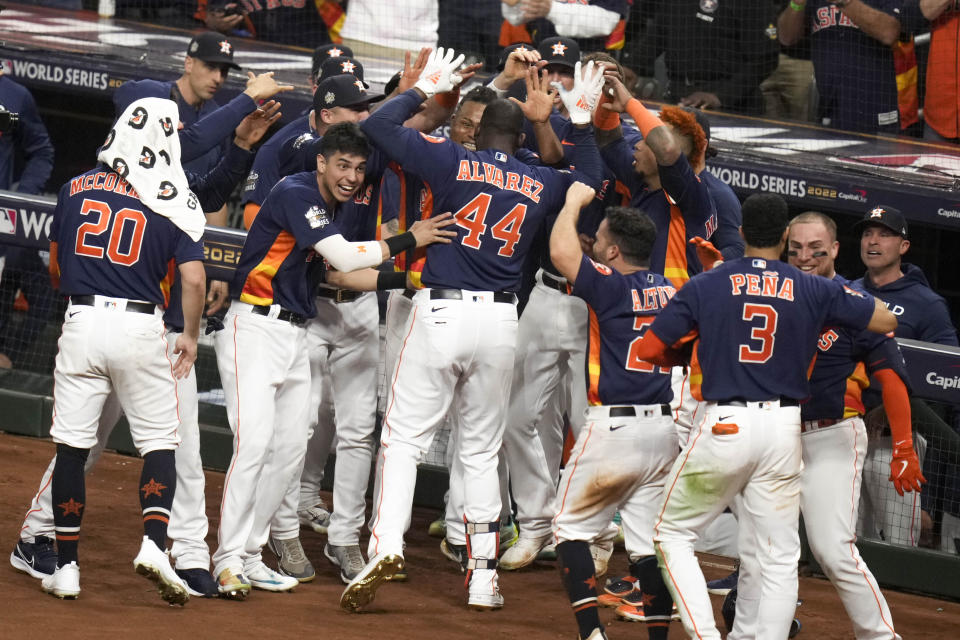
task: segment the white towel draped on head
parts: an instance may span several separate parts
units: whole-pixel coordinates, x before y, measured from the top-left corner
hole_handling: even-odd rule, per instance
[[[143,98],[130,104],[114,125],[98,155],[98,160],[106,164],[133,186],[143,203],[155,212],[168,218],[194,241],[201,240],[206,220],[196,196],[190,189],[180,161],[180,142],[177,133],[179,121],[178,107],[172,100],[157,98]]]

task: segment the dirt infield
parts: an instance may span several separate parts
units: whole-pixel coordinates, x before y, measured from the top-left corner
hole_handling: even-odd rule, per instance
[[[77,601],[59,601],[42,593],[37,580],[14,570],[5,560],[0,568],[0,593],[4,597],[0,618],[0,639],[58,638],[63,640],[142,637],[146,639],[289,638],[386,639],[576,639],[576,627],[555,569],[549,562],[518,573],[502,573],[501,586],[507,603],[503,611],[488,613],[469,612],[464,605],[463,578],[455,566],[439,554],[438,541],[426,535],[427,523],[436,515],[426,509],[415,509],[406,555],[410,574],[408,583],[384,586],[366,614],[352,615],[339,609],[338,600],[343,587],[334,568],[322,555],[323,536],[305,531],[301,540],[318,573],[316,581],[299,586],[293,594],[253,593],[246,602],[193,599],[183,608],[166,606],[149,583],[133,572],[132,564],[142,534],[136,490],[140,460],[106,453],[87,481],[87,506],[81,541],[82,593]],[[20,522],[55,446],[48,441],[2,434],[0,438],[0,550],[5,555],[15,542]],[[960,604],[886,591],[899,632],[908,640],[957,638],[960,634]],[[801,578],[800,595],[804,602],[797,613],[803,624],[800,639],[853,638],[852,629],[831,585],[823,579]],[[216,546],[216,528],[223,473],[207,472],[207,492],[211,531],[207,543]],[[610,608],[600,611],[611,638],[647,638],[643,625],[618,621]],[[725,575],[730,566],[724,558],[705,557],[704,571],[708,579]],[[624,573],[628,562],[620,549],[611,562],[611,572]],[[673,623],[670,637],[685,637],[679,623]],[[714,598],[718,610],[721,598]]]

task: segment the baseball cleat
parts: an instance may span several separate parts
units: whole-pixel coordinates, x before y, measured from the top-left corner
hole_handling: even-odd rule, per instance
[[[595,570],[594,576],[603,576],[607,571],[609,560],[613,552],[613,543],[609,542],[602,542],[600,543],[591,543],[589,547]]]
[[[333,545],[328,542],[324,547],[324,554],[332,564],[340,568],[340,577],[344,584],[349,584],[364,568],[365,564],[360,547],[356,544],[352,545]]]
[[[53,546],[53,542],[50,538],[43,536],[36,536],[33,543],[19,539],[10,556],[11,565],[16,569],[38,579],[42,579],[56,572],[57,554]]]
[[[222,570],[218,576],[218,591],[221,597],[230,599],[239,600],[244,600],[251,590],[251,586],[242,573],[234,573],[230,568]]]
[[[75,561],[70,563],[62,567],[56,569],[51,575],[45,576],[42,580],[42,587],[43,591],[61,599],[76,599],[80,593],[79,576],[79,568]]]
[[[637,579],[632,576],[625,576],[618,579],[612,578],[608,578],[604,587],[604,593],[612,595],[621,598],[625,597],[637,588]]]
[[[598,627],[593,630],[590,635],[585,638],[579,640],[609,640],[604,631],[604,630]]]
[[[176,570],[176,573],[186,585],[189,595],[199,597],[210,598],[218,595],[218,587],[217,582],[213,577],[208,570],[200,568],[192,568],[190,569]]]
[[[643,601],[643,594],[639,588],[621,599],[622,605],[618,607],[615,612],[618,617],[628,621],[643,622],[647,620],[644,610]],[[680,618],[676,605],[674,604],[671,610],[671,620],[679,620]]]
[[[458,545],[450,542],[446,538],[440,542],[440,548],[443,555],[450,560],[458,564],[462,573],[465,573],[468,556],[465,545]]]
[[[302,583],[313,581],[316,575],[315,570],[306,555],[299,538],[294,538],[282,540],[278,540],[271,537],[268,541],[268,546],[278,559],[278,573],[295,578]]]
[[[501,557],[499,561],[499,567],[505,570],[516,570],[527,566],[539,558],[539,554],[549,548],[553,548],[555,557],[555,549],[552,545],[553,535],[549,533],[535,537],[526,537],[521,533],[515,544],[508,549]]]
[[[298,518],[302,527],[309,528],[318,533],[326,534],[329,526],[331,515],[324,502],[321,500],[315,505],[306,509],[298,510]]]
[[[372,602],[379,587],[404,567],[404,558],[398,554],[378,554],[368,562],[361,572],[350,582],[341,595],[340,602],[341,608],[356,613],[363,607]]]
[[[609,594],[610,593],[602,593],[597,596],[597,602],[599,606],[608,607],[617,607],[623,604],[622,597]]]
[[[725,596],[733,589],[737,586],[739,575],[739,567],[726,577],[719,579],[706,582],[708,593],[715,595],[720,595]]]
[[[514,545],[517,541],[519,537],[519,531],[515,520],[511,517],[506,524],[501,524],[500,534],[499,551],[502,553]]]
[[[300,583],[297,578],[285,575],[271,569],[261,561],[245,569],[244,573],[249,583],[253,588],[273,592],[287,592],[292,591]]]
[[[492,569],[477,569],[470,573],[467,605],[469,609],[477,611],[490,611],[500,609],[504,606],[504,599],[499,590],[497,571]]]
[[[166,553],[158,548],[154,541],[144,535],[140,551],[132,563],[137,573],[157,582],[157,589],[162,599],[171,604],[178,604],[183,605],[189,601],[189,594],[186,585],[175,572]]]
[[[446,533],[446,523],[444,518],[439,518],[430,523],[428,530],[428,535],[432,537],[441,538],[445,537]]]

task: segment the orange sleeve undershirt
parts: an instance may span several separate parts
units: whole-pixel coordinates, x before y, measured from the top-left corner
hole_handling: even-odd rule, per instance
[[[639,359],[661,366],[679,366],[685,364],[685,360],[680,352],[669,347],[656,336],[652,331],[648,330],[638,345],[638,349],[636,353]]]
[[[260,209],[260,205],[253,202],[249,202],[244,206],[243,217],[244,229],[249,230],[254,220]]]
[[[651,131],[656,128],[665,125],[660,119],[650,111],[637,99],[633,97],[626,105],[626,111],[635,121],[645,140]]]
[[[873,373],[882,386],[882,399],[890,426],[894,451],[905,448],[912,448],[912,434],[911,413],[908,392],[903,382],[897,374],[891,369],[882,369]]]

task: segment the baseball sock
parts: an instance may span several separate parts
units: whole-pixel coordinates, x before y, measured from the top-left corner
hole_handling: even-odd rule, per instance
[[[54,508],[54,519],[58,556],[57,568],[78,561],[78,548],[79,534],[85,502],[85,487],[84,466],[90,450],[75,448],[62,443],[57,445],[57,453],[52,479],[52,496]]]
[[[143,456],[144,461],[140,482],[140,499],[142,510],[145,534],[162,550],[166,548],[167,529],[176,485],[175,454],[174,450],[154,450]]]
[[[650,640],[667,640],[672,611],[673,600],[663,580],[661,572],[658,566],[656,556],[651,555],[642,557],[630,565],[630,574],[638,579],[643,596],[643,603],[648,633]]]
[[[586,638],[597,628],[603,629],[599,619],[594,565],[588,542],[579,540],[561,542],[556,547],[562,582],[567,592],[578,625],[581,638]]]

